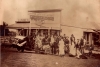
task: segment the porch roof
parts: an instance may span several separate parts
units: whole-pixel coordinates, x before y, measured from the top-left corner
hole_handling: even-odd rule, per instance
[[[17,23],[7,26],[7,28],[12,29],[22,29],[20,28],[29,29],[53,29],[60,30],[60,24],[56,24],[54,23],[52,24],[48,23],[50,24],[44,23],[46,24],[38,25],[33,23],[29,24],[31,23]]]

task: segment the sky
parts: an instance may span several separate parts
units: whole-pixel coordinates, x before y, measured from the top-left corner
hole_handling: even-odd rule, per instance
[[[29,10],[38,10],[53,9],[62,9],[61,18],[62,19],[61,23],[64,24],[70,25],[73,26],[84,27],[88,28],[86,27],[91,28],[93,25],[93,27],[98,28],[100,25],[98,25],[98,23],[100,24],[100,0],[1,0],[0,6],[1,4],[0,10],[0,14],[1,12],[0,17],[1,17],[0,20],[0,24],[2,24],[2,20],[3,21],[10,25],[10,24],[14,24],[16,20],[21,19],[27,19],[29,18],[28,11]],[[70,32],[72,31],[70,30],[69,30]],[[65,29],[64,26],[63,28]]]

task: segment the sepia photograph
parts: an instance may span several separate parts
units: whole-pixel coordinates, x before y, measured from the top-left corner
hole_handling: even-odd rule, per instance
[[[0,56],[1,60],[0,67],[100,67],[100,0],[0,0]]]

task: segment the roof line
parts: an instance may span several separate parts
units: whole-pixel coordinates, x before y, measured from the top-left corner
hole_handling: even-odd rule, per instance
[[[63,9],[48,9],[44,10],[30,10],[27,12],[58,12],[62,10]]]

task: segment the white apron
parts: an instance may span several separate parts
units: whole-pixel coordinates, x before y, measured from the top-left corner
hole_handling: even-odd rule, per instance
[[[64,45],[65,47],[64,42],[62,39],[60,42],[59,40],[59,55],[64,55],[65,54],[64,51]]]
[[[69,45],[70,47],[69,46],[70,50],[69,54],[73,55],[74,57],[76,54],[76,50],[75,45],[72,41],[72,46],[71,44]]]

